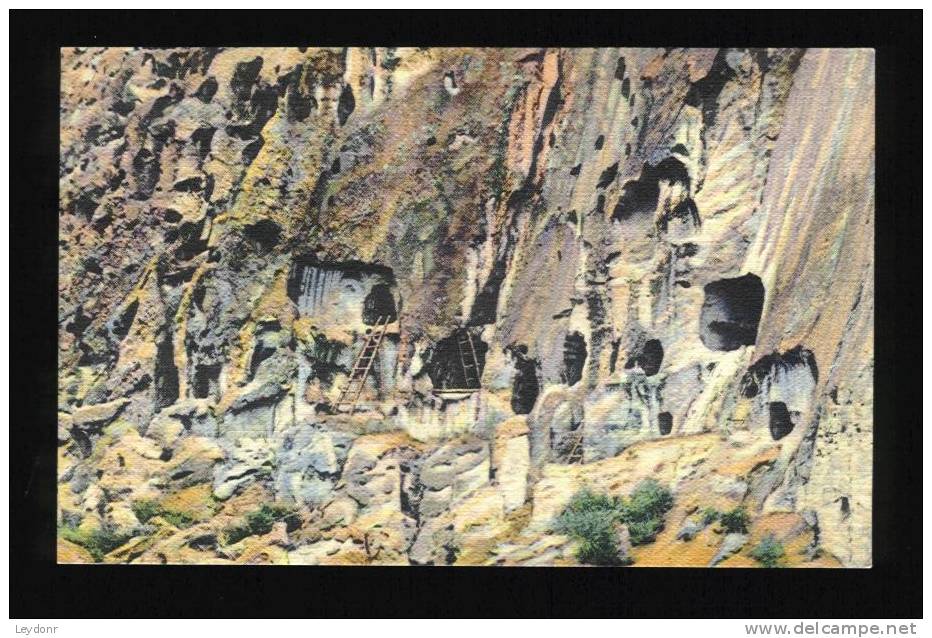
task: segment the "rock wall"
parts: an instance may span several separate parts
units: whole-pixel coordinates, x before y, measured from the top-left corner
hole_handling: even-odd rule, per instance
[[[59,516],[61,557],[75,557],[90,538],[112,538],[103,560],[157,562],[572,564],[566,539],[553,533],[552,518],[584,483],[620,495],[634,479],[665,477],[678,503],[669,516],[684,519],[713,501],[747,508],[754,536],[778,520],[790,540],[807,537],[789,563],[870,566],[873,333],[873,53],[865,50],[499,49],[233,49],[68,49],[62,51],[60,266]],[[712,556],[696,555],[682,538],[660,536],[653,546],[634,551],[638,564],[741,564],[742,545],[711,537]],[[337,405],[367,335],[385,323],[385,334],[356,411]],[[271,503],[296,513],[278,533],[233,534]],[[477,381],[459,370],[463,342],[476,349]],[[140,516],[141,503],[159,503],[165,516]]]

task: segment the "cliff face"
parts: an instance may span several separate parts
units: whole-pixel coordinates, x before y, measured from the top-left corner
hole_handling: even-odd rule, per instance
[[[670,486],[675,502],[656,541],[633,548],[634,565],[749,565],[755,542],[774,536],[786,549],[786,565],[870,565],[873,334],[873,53],[859,50],[236,49],[62,50],[60,263],[59,550],[62,561],[535,564],[574,563],[574,542],[555,533],[553,520],[582,486],[620,496],[648,477]],[[386,328],[355,411],[337,404],[368,333]],[[685,534],[700,509],[744,507],[751,519],[742,535],[706,526]],[[477,374],[463,368],[462,343],[476,350]]]

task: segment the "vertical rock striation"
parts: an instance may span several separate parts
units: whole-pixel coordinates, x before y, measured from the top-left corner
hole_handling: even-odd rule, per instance
[[[565,539],[553,533],[552,519],[583,484],[626,495],[636,480],[654,477],[670,485],[683,526],[699,507],[745,507],[751,516],[750,538],[781,521],[791,564],[870,565],[873,332],[873,53],[861,50],[729,49],[79,49],[62,50],[60,265],[59,513],[62,557],[84,556],[93,539],[114,539],[98,559],[129,562],[289,562],[315,564],[564,564],[573,560]],[[681,538],[674,520],[650,547],[633,549],[634,564],[708,564],[721,552],[693,522]],[[386,324],[357,412],[347,413],[336,406],[366,335]],[[288,529],[271,535],[260,522],[274,510]],[[738,547],[721,564],[740,564],[748,552]]]

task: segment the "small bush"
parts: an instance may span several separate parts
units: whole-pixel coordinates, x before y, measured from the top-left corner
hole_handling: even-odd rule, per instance
[[[750,556],[766,568],[771,568],[778,567],[785,554],[783,546],[772,536],[767,536],[750,552]]]
[[[706,526],[710,525],[716,521],[723,515],[715,509],[710,507],[706,507],[700,514],[699,518],[702,525]]]
[[[286,523],[286,530],[293,531],[300,526],[300,520],[294,509],[281,505],[273,505],[263,504],[260,509],[247,514],[247,523],[254,534],[260,535],[270,533],[273,523],[282,520]]]
[[[132,503],[131,508],[137,519],[142,523],[146,523],[146,522],[160,513],[161,508],[157,502],[152,500],[140,500]]]
[[[133,536],[128,533],[120,533],[106,527],[95,530],[89,534],[85,534],[73,528],[66,527],[61,530],[62,538],[85,548],[92,556],[96,562],[101,562],[104,556],[125,543]]]
[[[664,526],[664,515],[673,505],[672,493],[655,481],[649,479],[640,483],[627,498],[612,497],[586,489],[576,493],[556,522],[557,531],[582,541],[576,557],[581,563],[601,565],[621,565],[617,535],[615,524],[619,522],[626,524],[632,545],[638,545],[652,542]]]
[[[565,509],[556,522],[556,530],[582,542],[575,557],[582,563],[596,565],[617,565],[621,562],[618,556],[619,549],[614,524],[621,519],[620,500],[584,489],[573,496]]]
[[[621,507],[621,521],[627,524],[632,545],[646,544],[653,541],[664,526],[664,517],[667,511],[672,508],[673,498],[670,490],[662,486],[651,478],[639,483],[628,499],[623,500]]]
[[[285,521],[287,531],[293,531],[299,527],[301,522],[299,516],[293,509],[286,506],[275,504],[263,504],[260,508],[247,514],[245,524],[229,527],[224,532],[225,544],[233,544],[249,536],[266,534],[270,532],[274,523],[278,521]]]
[[[168,510],[155,501],[149,500],[141,500],[133,503],[131,507],[138,520],[142,523],[146,523],[154,517],[159,516],[176,527],[184,529],[191,526],[196,522],[194,518],[183,512]]]
[[[727,532],[732,533],[747,533],[750,518],[743,506],[739,506],[729,512],[722,514],[720,518],[722,524]]]
[[[182,529],[189,527],[195,523],[195,519],[186,513],[166,510],[162,510],[161,515],[165,520],[177,528]]]
[[[654,541],[657,535],[664,528],[664,523],[662,519],[651,518],[643,521],[634,521],[627,524],[632,545],[641,545]]]

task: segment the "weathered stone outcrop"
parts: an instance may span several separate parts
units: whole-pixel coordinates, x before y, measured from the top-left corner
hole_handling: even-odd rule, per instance
[[[622,497],[646,477],[672,488],[675,505],[655,543],[630,549],[634,564],[744,564],[765,532],[783,541],[789,564],[871,564],[874,92],[872,52],[866,50],[263,48],[157,50],[81,48],[62,50],[60,213],[59,554],[63,561],[246,562],[329,564],[573,564],[573,541],[556,533],[552,521],[583,484]],[[368,333],[386,327],[353,414],[337,404]],[[748,511],[752,526],[740,534],[694,523],[698,508]],[[195,488],[203,502],[197,517],[180,515],[170,500]]]

